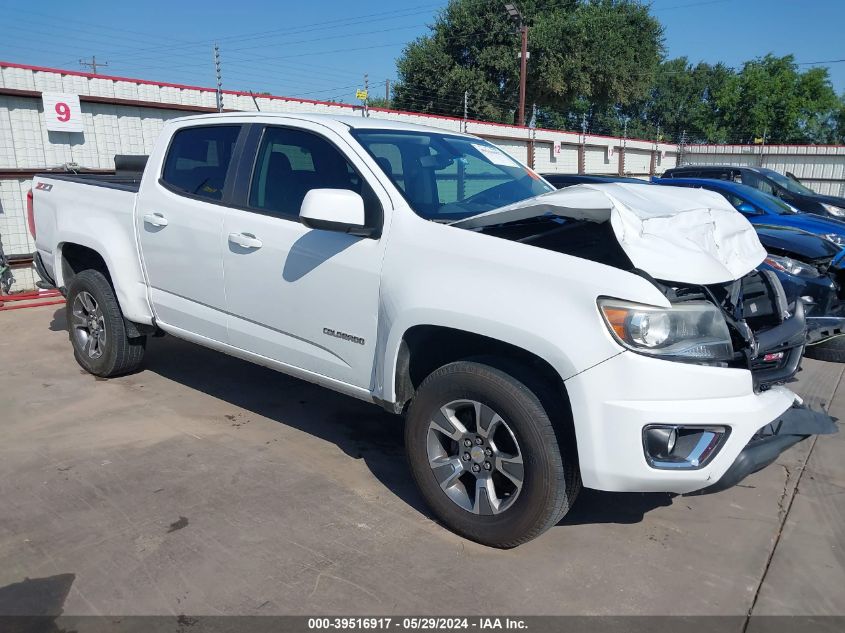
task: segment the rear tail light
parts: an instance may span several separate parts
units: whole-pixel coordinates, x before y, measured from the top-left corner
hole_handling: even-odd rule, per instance
[[[29,231],[34,240],[36,236],[36,230],[34,214],[34,198],[33,191],[29,190],[27,194],[27,222]]]

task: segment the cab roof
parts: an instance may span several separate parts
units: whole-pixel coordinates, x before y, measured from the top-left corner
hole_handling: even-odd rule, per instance
[[[255,122],[306,121],[323,124],[331,127],[337,123],[352,129],[383,129],[401,131],[431,132],[441,134],[450,134],[460,136],[472,136],[456,131],[387,119],[358,116],[315,113],[286,113],[245,111],[196,115],[177,118],[173,121],[202,120],[212,120],[234,118],[245,119],[255,119]]]

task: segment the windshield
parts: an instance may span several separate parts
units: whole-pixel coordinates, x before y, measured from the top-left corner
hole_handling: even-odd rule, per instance
[[[477,139],[427,132],[383,130],[356,130],[352,133],[404,196],[415,213],[424,218],[437,221],[453,221],[463,219],[554,190],[552,186],[490,143]]]
[[[795,214],[796,212],[794,207],[777,197],[770,194],[761,193],[761,196],[765,198],[766,202],[770,204],[769,211],[775,214],[780,215]]]
[[[796,181],[781,174],[775,171],[767,169],[762,169],[761,173],[782,187],[793,193],[813,196],[817,195],[813,191]]]

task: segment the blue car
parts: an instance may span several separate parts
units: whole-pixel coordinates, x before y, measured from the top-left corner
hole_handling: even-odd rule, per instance
[[[796,228],[826,238],[841,248],[845,247],[845,222],[832,218],[813,214],[803,213],[782,200],[752,187],[729,181],[695,178],[653,178],[652,183],[663,185],[707,189],[721,194],[754,225],[778,226]]]

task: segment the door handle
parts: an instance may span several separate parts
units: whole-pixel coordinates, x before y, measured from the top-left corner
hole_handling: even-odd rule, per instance
[[[162,214],[158,213],[150,213],[144,215],[143,219],[145,223],[158,227],[168,226],[168,220]]]
[[[244,233],[229,233],[228,238],[229,242],[248,249],[257,249],[262,247],[263,243],[261,240],[250,234]]]

